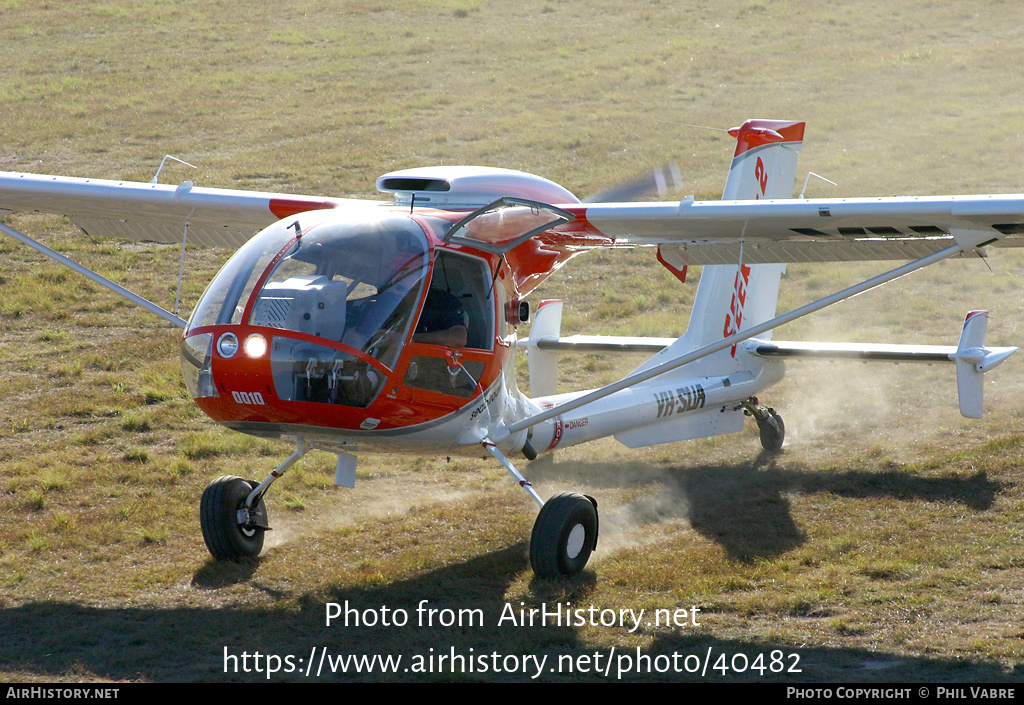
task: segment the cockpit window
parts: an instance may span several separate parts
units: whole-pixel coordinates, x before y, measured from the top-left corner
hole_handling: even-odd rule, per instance
[[[485,261],[476,258],[449,252],[439,252],[435,262],[429,292],[413,336],[413,341],[459,347],[466,347],[480,349],[491,349],[494,343],[493,304],[494,285]]]
[[[231,257],[207,288],[194,311],[189,323],[189,329],[218,324],[236,324],[240,322],[242,308],[249,294],[266,267],[294,235],[292,231],[286,229],[282,221],[266,229],[252,238]]]
[[[195,329],[208,326],[248,324],[292,333],[270,336],[269,353],[275,393],[282,400],[368,407],[382,390],[387,379],[386,369],[395,369],[404,340],[408,339],[429,268],[429,246],[423,228],[408,216],[361,210],[347,213],[320,211],[283,219],[256,235],[230,259],[203,295],[190,322],[183,351],[183,367],[193,374],[195,395],[209,396],[202,374],[209,376],[212,345],[211,334],[193,335]]]
[[[207,289],[190,322],[190,329],[217,324],[239,324],[252,298],[249,324],[303,333],[343,343],[372,356],[388,368],[393,367],[409,329],[428,268],[428,245],[421,227],[407,217],[379,213],[361,212],[342,219],[335,213],[316,212],[282,220],[255,236],[232,257]],[[267,268],[277,261],[253,300],[253,293]]]
[[[412,337],[414,342],[451,348],[494,349],[494,281],[484,260],[452,252],[439,252],[436,257],[430,287]],[[477,360],[465,360],[457,367],[451,367],[445,353],[421,349],[422,353],[412,357],[404,378],[405,384],[411,387],[463,398],[470,398],[480,391],[478,383],[484,370],[484,362]]]
[[[334,222],[311,228],[278,263],[255,300],[249,323],[300,332],[346,344],[370,355],[389,368],[394,366],[403,340],[408,331],[428,265],[427,246],[422,230],[413,222],[404,218],[389,218],[367,222]]]

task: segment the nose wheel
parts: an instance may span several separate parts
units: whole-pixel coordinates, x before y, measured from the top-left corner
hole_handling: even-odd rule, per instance
[[[225,561],[239,561],[258,556],[263,547],[265,531],[269,528],[266,506],[262,497],[251,507],[247,506],[247,498],[258,484],[238,476],[221,476],[209,484],[203,493],[200,504],[200,521],[204,540],[211,554],[215,559]]]
[[[271,484],[286,473],[289,468],[304,455],[308,447],[302,437],[296,437],[297,450],[280,465],[261,483],[235,476],[223,476],[210,483],[203,492],[200,504],[200,521],[204,540],[212,556],[217,560],[238,561],[258,556],[263,547],[265,532],[270,529],[264,498]]]

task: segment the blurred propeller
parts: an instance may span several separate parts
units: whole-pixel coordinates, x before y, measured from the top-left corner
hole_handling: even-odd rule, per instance
[[[586,203],[626,202],[640,200],[640,197],[653,191],[663,198],[669,196],[673,191],[681,188],[683,184],[680,169],[678,163],[674,161],[654,168],[648,172],[634,179],[618,184],[582,200]]]

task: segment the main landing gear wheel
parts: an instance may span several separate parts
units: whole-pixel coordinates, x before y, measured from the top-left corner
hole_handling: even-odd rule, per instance
[[[255,507],[246,510],[245,503],[249,494],[259,484],[236,476],[222,476],[209,484],[203,492],[200,505],[200,519],[204,540],[211,554],[215,559],[225,561],[239,561],[258,556],[263,546],[265,532],[268,527],[266,507],[262,496]]]
[[[544,503],[536,519],[531,538],[530,551],[531,566],[538,577],[545,578],[574,575],[582,571],[596,545],[598,532],[598,520],[597,503],[593,498],[572,492],[561,492]]]
[[[785,434],[785,426],[781,417],[773,409],[769,408],[767,417],[763,419],[758,419],[758,423],[761,443],[764,450],[773,453],[781,451],[783,445]]]

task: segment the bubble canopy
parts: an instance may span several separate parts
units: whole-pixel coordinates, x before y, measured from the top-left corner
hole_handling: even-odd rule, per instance
[[[421,225],[403,214],[368,210],[351,213],[320,211],[282,220],[260,232],[235,253],[210,284],[189,321],[182,350],[182,364],[197,368],[190,377],[202,376],[202,367],[208,368],[215,334],[221,338],[227,334],[209,330],[238,326],[277,329],[269,350],[280,397],[307,401],[293,379],[296,373],[315,374],[320,366],[327,377],[354,377],[357,367],[374,377],[364,362],[335,345],[318,345],[309,340],[310,335],[357,351],[385,368],[393,369],[412,325],[429,267],[429,245]],[[221,358],[248,353],[249,348],[229,339],[216,345]],[[365,406],[378,384],[365,384],[353,405]],[[337,398],[341,384],[325,383]],[[203,396],[202,384],[197,384],[193,396]],[[199,333],[210,340],[190,340]],[[303,381],[312,390],[309,378]],[[332,398],[330,403],[346,403]],[[304,335],[289,336],[287,331]]]

